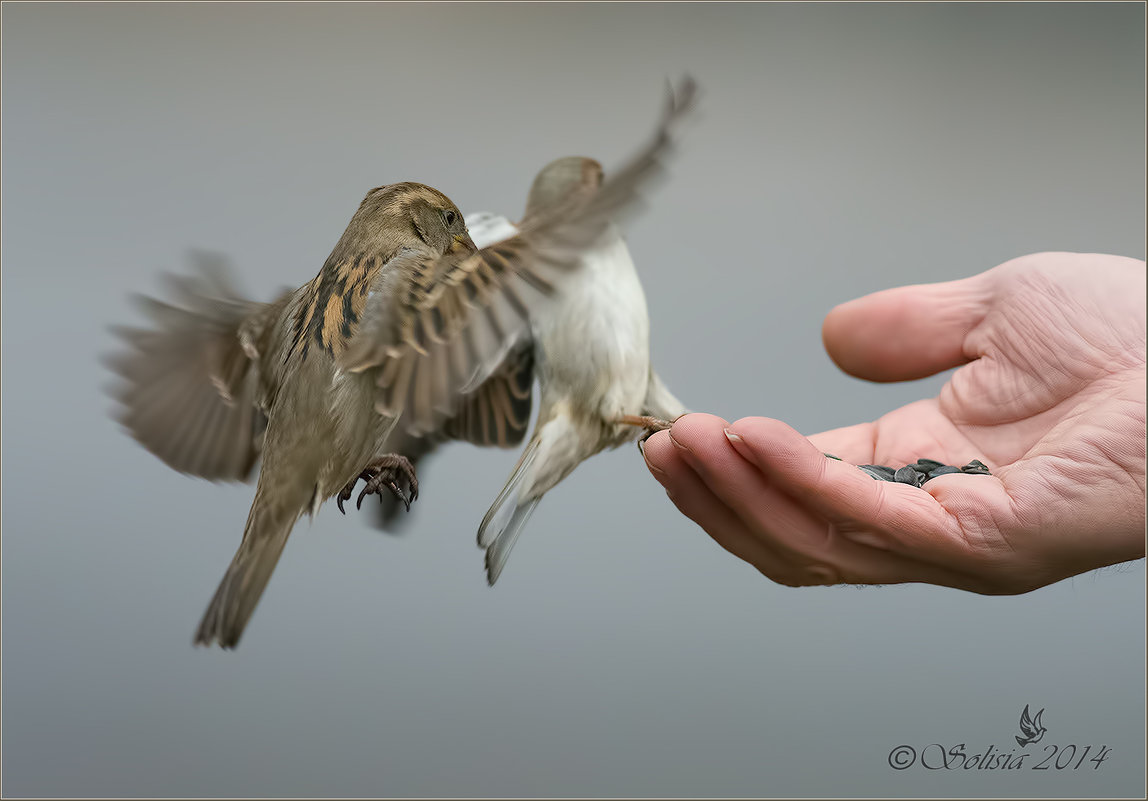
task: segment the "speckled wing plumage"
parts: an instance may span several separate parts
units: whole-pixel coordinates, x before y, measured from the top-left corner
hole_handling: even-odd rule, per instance
[[[460,399],[461,405],[456,414],[437,431],[418,435],[402,426],[396,427],[383,447],[384,451],[401,453],[416,465],[445,442],[452,440],[465,441],[476,445],[509,448],[519,445],[525,438],[531,414],[534,376],[533,341],[524,335],[515,348],[491,376],[472,393]],[[503,217],[486,212],[465,215],[468,230],[477,247],[484,247],[515,235],[518,229]],[[401,514],[406,508],[393,494],[380,498],[375,521],[377,527],[396,533],[412,521],[411,514]]]
[[[484,383],[525,335],[531,314],[578,261],[579,254],[601,236],[609,224],[640,206],[640,190],[664,172],[662,163],[671,149],[671,133],[674,126],[693,105],[696,85],[687,78],[675,92],[671,90],[663,118],[652,141],[589,197],[579,195],[525,222],[518,234],[468,255],[452,254],[432,259],[416,251],[401,251],[385,269],[412,275],[404,294],[397,300],[376,292],[368,302],[361,328],[338,358],[342,368],[357,372],[375,369],[378,389],[375,409],[387,416],[403,415],[401,424],[419,436],[438,431],[457,411],[460,399]]]
[[[512,447],[522,442],[528,427],[532,406],[533,378],[533,346],[527,341],[517,346],[491,376],[471,394],[465,396],[456,414],[444,424],[443,432],[447,438],[471,443],[479,446]]]
[[[442,432],[444,438],[465,441],[480,446],[513,447],[524,439],[532,408],[532,396],[534,377],[534,348],[528,330],[521,333],[507,357],[483,384],[460,400],[461,405],[456,414],[444,424]],[[486,247],[516,235],[519,230],[503,217],[483,212],[466,217],[469,232],[478,248]]]
[[[481,447],[513,448],[524,440],[529,424],[532,407],[534,374],[533,345],[528,339],[518,345],[488,380],[464,399],[455,416],[445,422],[440,430],[420,436],[398,426],[383,446],[383,451],[400,453],[416,464],[443,443],[450,440],[465,441]],[[398,514],[406,509],[396,496],[389,494],[381,497],[375,524],[386,530],[396,530],[410,519],[410,514]]]
[[[213,480],[248,480],[257,461],[267,418],[259,407],[259,372],[254,367],[270,327],[288,296],[268,305],[245,300],[232,284],[222,257],[196,252],[192,257],[194,271],[191,276],[165,276],[175,305],[137,294],[134,299],[154,325],[149,329],[118,327],[113,329],[128,347],[105,361],[123,379],[111,392],[123,406],[117,418],[141,444],[175,470]]]

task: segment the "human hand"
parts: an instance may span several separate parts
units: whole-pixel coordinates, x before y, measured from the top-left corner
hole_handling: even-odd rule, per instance
[[[804,437],[780,421],[745,417],[732,424],[712,415],[690,414],[645,441],[646,464],[679,509],[702,526],[721,546],[788,586],[925,582],[989,594],[1023,593],[1078,573],[1145,556],[1145,262],[1109,255],[1045,253],[1021,257],[966,280],[888,289],[836,307],[826,318],[822,335],[830,356],[847,373],[878,382],[918,379],[962,364],[936,398],[915,402],[867,423]],[[979,458],[993,475],[943,474],[920,487],[875,480],[853,465],[872,463],[900,467],[923,456],[958,466]]]

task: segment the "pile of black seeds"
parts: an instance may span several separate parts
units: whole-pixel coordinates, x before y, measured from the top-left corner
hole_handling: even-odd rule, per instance
[[[975,459],[962,467],[947,465],[934,460],[921,458],[916,463],[896,469],[879,465],[859,465],[858,468],[878,480],[908,484],[920,488],[925,482],[942,475],[957,473],[976,475],[991,475],[986,465]],[[840,458],[826,453],[827,457],[840,461]]]

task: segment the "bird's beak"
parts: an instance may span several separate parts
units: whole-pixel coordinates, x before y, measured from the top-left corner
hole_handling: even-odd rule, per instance
[[[464,233],[455,235],[450,250],[451,253],[457,253],[461,252],[469,255],[479,250],[472,240],[468,233]]]

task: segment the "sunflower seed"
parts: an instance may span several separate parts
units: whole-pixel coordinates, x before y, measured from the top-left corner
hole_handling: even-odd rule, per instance
[[[896,470],[894,474],[894,481],[919,487],[925,482],[925,473],[918,471],[912,466],[905,466]]]
[[[893,468],[875,465],[860,465],[859,468],[877,480],[893,481],[895,473]]]

